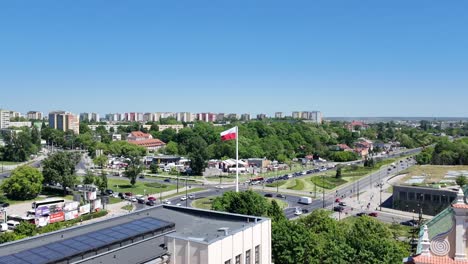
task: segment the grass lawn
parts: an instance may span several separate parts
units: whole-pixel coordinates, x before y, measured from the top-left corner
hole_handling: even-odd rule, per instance
[[[18,162],[4,161],[0,161],[0,166],[3,165],[7,166],[8,165],[16,165],[21,163],[23,162]]]
[[[124,201],[123,199],[114,197],[109,197],[109,204],[113,204],[118,203]]]
[[[278,187],[276,186],[280,187],[286,183],[286,181],[282,180],[278,181],[276,181],[272,183],[269,183],[264,186],[268,187]]]
[[[297,190],[303,190],[304,188],[304,183],[303,179],[295,179],[294,181],[294,185],[291,186],[286,189]]]
[[[267,198],[270,202],[274,200],[275,200],[281,209],[283,210],[289,206],[287,202],[281,199],[271,198]]]
[[[183,191],[178,192],[180,193],[175,193],[170,195],[164,196],[162,198],[163,200],[166,199],[181,195],[183,195],[187,192]],[[205,190],[206,189],[200,188],[192,188],[187,191],[188,194],[195,192],[197,192]]]
[[[169,185],[154,182],[148,183],[150,182],[139,182],[138,180],[134,186],[131,185],[129,180],[121,179],[108,179],[108,184],[109,188],[116,192],[130,192],[134,194],[142,194],[140,195],[149,194],[156,194],[160,192],[164,192],[176,189],[176,186],[171,184]]]
[[[325,177],[317,176],[316,177],[312,177],[311,176],[310,181],[318,186],[318,187],[328,189],[333,189],[343,184],[347,183],[347,181],[343,179],[338,179],[334,177],[329,176]]]

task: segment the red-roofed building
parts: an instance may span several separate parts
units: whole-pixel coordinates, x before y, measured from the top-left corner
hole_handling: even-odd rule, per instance
[[[149,151],[155,151],[164,147],[166,144],[162,141],[158,139],[154,139],[151,134],[146,133],[139,131],[135,131],[128,134],[127,139],[128,142],[136,145],[144,147]]]
[[[364,130],[368,128],[369,126],[365,123],[361,121],[355,121],[353,120],[352,122],[346,125],[346,128],[350,131],[355,131]]]
[[[404,263],[409,264],[468,264],[467,235],[468,205],[465,201],[465,197],[461,188],[457,194],[457,198],[451,206],[440,213],[422,227],[420,233],[416,255],[408,258]]]
[[[353,151],[353,149],[348,146],[349,145],[343,144],[337,144],[338,148],[342,151]]]

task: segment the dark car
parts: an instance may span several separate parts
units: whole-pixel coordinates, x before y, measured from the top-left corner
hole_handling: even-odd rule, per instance
[[[126,198],[125,197],[124,193],[119,192],[118,194],[118,198],[119,197],[122,199]]]
[[[413,227],[417,226],[417,221],[415,220],[407,220],[409,221],[404,221],[399,224],[403,225]]]
[[[302,213],[307,214],[305,213],[309,213],[309,210],[307,209],[302,209]]]
[[[8,203],[1,203],[0,206],[1,207],[6,208],[7,206],[8,208],[10,204]]]
[[[332,209],[336,212],[342,212],[344,209],[344,207],[340,206],[336,206]]]
[[[109,195],[111,195],[115,192],[113,190],[109,189],[108,189],[104,191],[106,192],[105,193]]]
[[[368,214],[369,216],[373,217],[377,217],[378,215],[378,213],[376,212],[372,212]]]
[[[285,195],[281,194],[277,194],[276,197],[285,199],[287,197]]]
[[[143,204],[145,203],[145,199],[143,198],[137,198],[138,203]]]
[[[154,206],[155,204],[155,202],[151,200],[148,200],[146,203],[146,205],[150,206]]]
[[[367,214],[365,212],[362,212],[358,213],[355,215],[361,217],[359,216],[364,216]]]
[[[273,197],[273,194],[268,193],[263,196],[267,197]]]
[[[171,179],[168,178],[164,179],[164,182],[170,182],[170,180]]]
[[[144,179],[146,177],[144,175],[140,175],[139,177],[140,179]]]

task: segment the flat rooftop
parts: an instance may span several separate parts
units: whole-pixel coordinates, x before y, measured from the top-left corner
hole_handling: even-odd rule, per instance
[[[397,184],[411,186],[416,186],[432,188],[447,187],[453,186],[457,186],[455,181],[458,176],[468,176],[468,166],[454,166],[432,165],[417,165],[408,169],[406,175],[399,180]]]
[[[175,224],[175,231],[170,232],[167,236],[177,237],[176,238],[209,244],[217,240],[250,227],[259,222],[267,220],[266,218],[241,215],[174,206],[166,205],[160,205],[120,216],[107,219],[102,221],[79,225],[69,228],[0,245],[0,257],[17,253],[26,250],[32,249],[57,242],[64,241],[71,238],[92,234],[104,229],[117,227],[133,222],[150,218],[160,220],[166,223],[171,223]],[[219,229],[229,229],[227,234]]]

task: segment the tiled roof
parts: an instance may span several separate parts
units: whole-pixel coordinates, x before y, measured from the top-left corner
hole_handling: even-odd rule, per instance
[[[467,264],[468,262],[468,260],[462,260],[464,261],[457,260],[457,261],[451,258],[446,256],[442,257],[436,256],[432,256],[428,257],[428,256],[419,255],[414,257],[413,258],[413,262],[416,264]]]
[[[141,146],[146,147],[155,147],[164,146],[165,144],[164,142],[158,139],[148,139],[146,140],[135,140],[127,141],[130,143]]]
[[[134,131],[130,133],[132,134],[131,135],[134,137],[136,137],[149,138],[150,136],[151,135],[140,131]]]
[[[451,207],[455,208],[468,209],[468,204],[462,203],[464,204],[460,204],[456,203],[451,205],[453,206]]]

